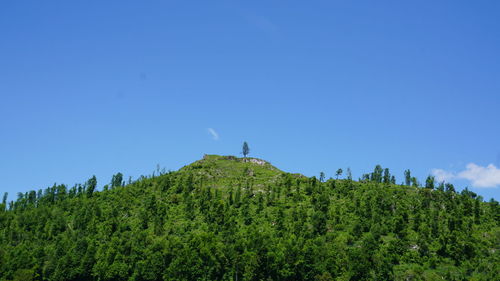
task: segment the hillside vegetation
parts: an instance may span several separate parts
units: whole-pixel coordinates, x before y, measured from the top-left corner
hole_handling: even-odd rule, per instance
[[[467,190],[457,193],[451,184],[427,188],[395,185],[389,174],[382,176],[380,167],[359,181],[348,179],[322,181],[297,174],[284,173],[261,159],[207,155],[202,159],[175,172],[161,173],[124,184],[121,173],[113,176],[112,183],[101,191],[96,191],[96,178],[92,178],[85,184],[68,188],[64,185],[55,185],[44,190],[19,193],[17,201],[0,204],[0,280],[496,280],[500,274],[500,207],[497,201],[483,202],[482,198]]]

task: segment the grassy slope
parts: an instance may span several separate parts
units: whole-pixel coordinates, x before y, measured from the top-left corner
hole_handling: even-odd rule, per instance
[[[213,187],[221,187],[238,184],[250,181],[256,188],[260,188],[269,183],[273,183],[279,180],[280,176],[284,175],[285,173],[272,165],[268,162],[257,158],[240,158],[233,156],[205,155],[202,159],[184,167],[179,170],[180,174],[191,173],[197,178],[201,178],[205,185]]]

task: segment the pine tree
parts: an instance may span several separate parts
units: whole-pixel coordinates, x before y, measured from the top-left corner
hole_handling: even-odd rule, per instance
[[[249,155],[250,150],[248,145],[246,141],[243,144],[242,151],[242,155],[243,153],[244,157],[247,157],[248,153]]]
[[[391,177],[390,178],[390,173],[388,168],[385,168],[384,171],[383,182],[386,183],[390,183]]]
[[[411,177],[411,182],[413,187],[419,187],[419,183],[416,177]]]
[[[342,175],[343,171],[340,167],[336,172],[336,178],[338,179],[339,176]]]
[[[412,179],[411,177],[411,173],[409,169],[404,171],[405,179],[405,184],[406,186],[410,186],[411,184]]]
[[[123,175],[121,173],[117,173],[117,174],[112,176],[111,186],[112,188],[117,187],[119,187],[123,185]]]
[[[429,175],[426,180],[426,183],[425,188],[431,189],[435,189],[434,188],[435,179],[434,176],[431,176]]]
[[[376,165],[376,166],[373,173],[371,175],[371,181],[375,182],[380,183],[382,182],[382,178],[383,170],[381,166],[380,165]]]
[[[93,177],[88,180],[86,185],[87,197],[92,197],[94,191],[97,185],[97,180],[95,174]]]

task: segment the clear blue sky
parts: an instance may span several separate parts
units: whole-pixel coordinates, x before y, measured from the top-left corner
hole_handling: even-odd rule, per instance
[[[400,182],[407,167],[423,182],[428,174],[434,173],[456,184],[459,190],[466,186],[488,199],[500,199],[500,71],[500,1],[116,1],[37,1],[7,0],[0,3],[0,192],[8,191],[12,200],[18,191],[44,188],[56,182],[71,185],[83,182],[95,173],[99,187],[109,182],[113,173],[120,171],[128,178],[151,173],[157,165],[173,171],[208,154],[239,154],[243,140],[249,142],[252,156],[266,159],[283,170],[313,176],[322,171],[332,177],[337,168],[351,168],[355,178],[373,170],[376,163],[390,168]],[[209,128],[220,137],[214,140]]]

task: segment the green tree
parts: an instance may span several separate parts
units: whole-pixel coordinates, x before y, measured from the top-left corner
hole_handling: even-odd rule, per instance
[[[7,205],[7,198],[8,194],[6,191],[3,196],[2,203],[0,206],[0,210],[4,211],[5,209],[6,211]],[[0,258],[0,262],[1,264],[1,260]]]
[[[123,176],[120,172],[112,176],[111,187],[113,188],[123,186]]]
[[[443,191],[444,193],[445,188],[445,184],[443,180],[442,183],[441,181],[436,189],[436,190]]]
[[[405,184],[406,186],[410,186],[412,181],[411,174],[410,170],[408,169],[404,171],[405,179]]]
[[[95,175],[87,181],[86,186],[87,197],[91,198],[93,194],[97,185],[97,180]]]
[[[435,183],[435,177],[430,175],[426,178],[426,181],[425,188],[430,189],[434,189]]]
[[[416,177],[412,177],[411,180],[412,186],[415,187],[419,187],[420,184],[419,183]]]
[[[340,167],[336,172],[336,177],[338,180],[338,177],[342,175],[343,171]]]
[[[391,179],[391,176],[388,168],[386,168],[384,169],[383,182],[387,184],[390,183]]]
[[[243,143],[242,152],[243,156],[246,157],[247,157],[248,153],[249,155],[250,150],[248,145],[246,141]]]
[[[382,182],[382,178],[383,170],[381,166],[380,165],[376,165],[372,174],[371,175],[371,181],[375,182],[380,183]]]
[[[445,186],[445,191],[449,193],[454,193],[455,191],[454,185],[450,183],[446,183]]]

